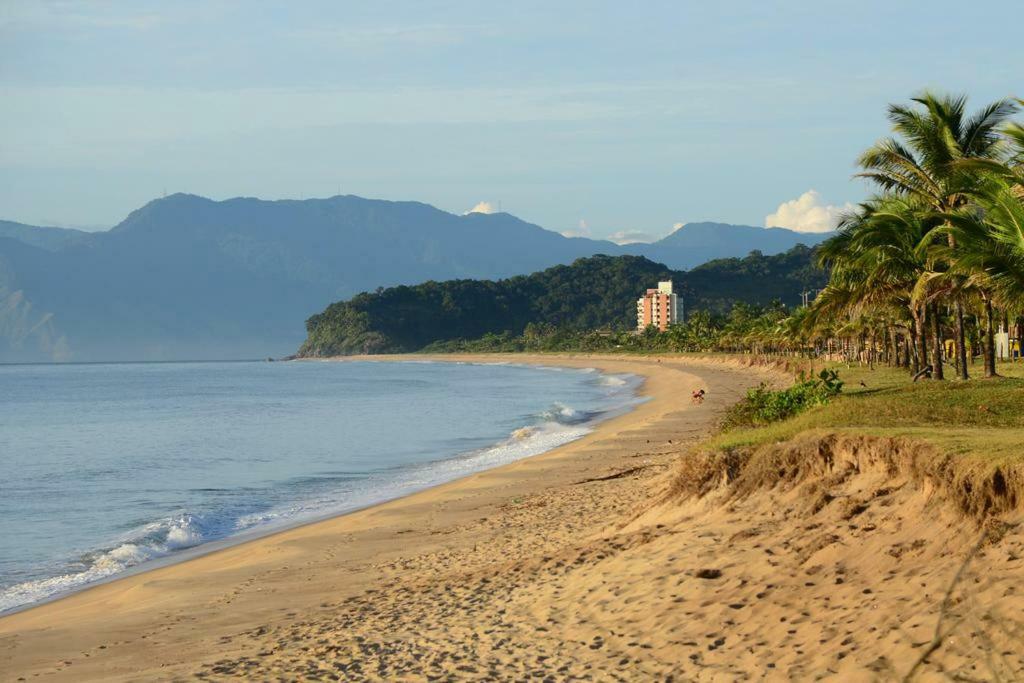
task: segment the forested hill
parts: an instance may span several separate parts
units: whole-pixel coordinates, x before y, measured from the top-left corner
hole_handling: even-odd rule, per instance
[[[737,301],[762,304],[777,300],[791,306],[801,303],[801,292],[824,287],[828,279],[827,274],[814,264],[814,249],[799,245],[783,253],[764,257],[758,250],[743,258],[728,258],[713,260],[680,275],[687,306],[692,309],[724,313]]]
[[[332,305],[306,322],[308,336],[298,355],[310,357],[363,353],[413,352],[435,342],[457,339],[474,339],[490,333],[520,334],[529,322],[574,330],[600,329],[623,330],[635,326],[637,297],[645,288],[654,287],[659,280],[673,279],[687,309],[726,310],[736,301],[765,305],[776,298],[791,305],[799,303],[801,290],[823,286],[827,276],[812,266],[813,250],[800,245],[783,254],[766,256],[757,251],[744,258],[714,260],[689,272],[675,271],[641,256],[596,256],[578,259],[570,265],[553,267],[530,275],[500,280],[454,280],[380,289]]]

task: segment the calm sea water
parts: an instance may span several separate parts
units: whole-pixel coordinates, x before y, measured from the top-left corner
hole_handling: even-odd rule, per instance
[[[594,423],[635,404],[638,379],[589,371],[446,363],[276,362],[0,366],[0,612],[31,604],[206,543],[265,532],[365,506],[553,448],[588,433]]]

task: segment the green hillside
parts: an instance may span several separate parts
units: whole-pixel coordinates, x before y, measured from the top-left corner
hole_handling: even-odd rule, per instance
[[[737,302],[765,304],[776,300],[791,306],[801,303],[801,292],[824,287],[828,275],[814,264],[812,256],[816,250],[803,245],[799,245],[783,253],[767,256],[756,250],[743,258],[726,258],[710,261],[680,275],[677,281],[681,282],[687,308],[725,314]]]
[[[333,304],[306,322],[308,336],[298,355],[312,357],[366,353],[410,352],[441,342],[496,334],[521,335],[528,325],[571,331],[602,329],[623,331],[635,326],[635,303],[638,293],[664,279],[674,280],[688,310],[726,311],[736,302],[766,304],[775,299],[795,306],[804,288],[823,286],[825,274],[811,266],[813,250],[800,245],[783,254],[767,256],[755,251],[745,258],[713,261],[688,272],[675,271],[640,256],[597,256],[579,259],[569,266],[557,266],[534,274],[495,281],[479,280],[455,280],[381,289]]]

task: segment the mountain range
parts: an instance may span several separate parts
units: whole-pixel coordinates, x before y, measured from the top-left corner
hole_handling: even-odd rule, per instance
[[[618,245],[608,241],[566,237],[504,213],[455,215],[419,202],[396,202],[341,196],[324,199],[265,201],[248,197],[216,201],[192,195],[176,194],[147,203],[109,231],[97,232],[30,226],[0,220],[0,362],[251,358],[292,353],[304,339],[304,320],[330,303],[376,288],[434,280],[500,278],[529,273],[591,255],[639,255],[681,271],[715,258],[742,256],[753,250],[778,254],[799,243],[814,244],[828,236],[714,223],[687,224],[659,242]]]

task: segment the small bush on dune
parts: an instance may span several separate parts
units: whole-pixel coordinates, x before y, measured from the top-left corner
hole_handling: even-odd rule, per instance
[[[748,390],[746,397],[728,411],[723,422],[723,428],[747,427],[767,424],[789,418],[811,407],[825,404],[841,392],[843,384],[834,370],[821,370],[817,377],[800,374],[798,381],[791,387],[781,390],[772,390],[762,383],[759,387]]]

